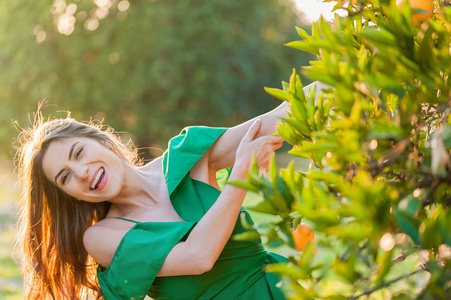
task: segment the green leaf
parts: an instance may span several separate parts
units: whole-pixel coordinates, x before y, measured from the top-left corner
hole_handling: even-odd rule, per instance
[[[251,168],[251,173],[258,176],[259,172],[259,167],[255,156],[254,155],[253,162]]]
[[[377,45],[382,46],[396,46],[397,44],[397,40],[395,36],[391,33],[384,29],[373,27],[366,27],[359,33],[369,41]]]
[[[443,134],[443,140],[445,147],[451,148],[451,126],[449,125],[445,125],[445,128]],[[450,113],[450,117],[451,119],[451,115]]]
[[[321,15],[319,22],[320,27],[321,31],[324,36],[328,41],[329,42],[335,42],[336,40],[336,38],[334,34],[333,34],[329,25],[324,19]]]
[[[444,236],[440,230],[440,228],[439,223],[434,220],[428,219],[424,221],[424,230],[421,234],[421,240],[424,247],[428,249],[433,249],[435,250],[439,248],[441,244],[445,243]]]
[[[260,239],[260,234],[255,230],[250,230],[244,232],[232,235],[232,240],[245,241],[253,240],[257,240]]]
[[[390,139],[401,140],[404,138],[404,134],[403,129],[399,126],[393,123],[376,120],[372,121],[371,122],[369,133],[369,137],[373,139]]]
[[[379,256],[382,255],[382,257],[379,262],[379,266],[375,282],[375,285],[378,285],[382,283],[386,276],[390,271],[392,266],[391,263],[393,248],[392,250],[385,252],[380,252]]]
[[[262,182],[261,181],[257,174],[251,173],[247,173],[247,179],[250,184],[258,188],[258,189],[264,186],[264,183]]]
[[[310,130],[305,123],[291,119],[287,118],[280,118],[300,134],[304,136],[309,137],[311,136],[311,132]]]
[[[285,81],[282,81],[283,90],[284,92],[288,92],[289,87],[289,83]]]
[[[277,184],[279,176],[278,168],[276,162],[274,154],[273,156],[272,154],[270,160],[269,173],[270,177],[273,183],[275,188],[278,188]]]
[[[278,224],[279,225],[280,233],[281,233],[285,236],[285,240],[286,240],[288,244],[291,248],[295,248],[295,247],[292,235],[291,226],[290,222],[283,221]]]
[[[305,121],[309,118],[308,117],[307,111],[304,105],[305,99],[299,99],[296,95],[289,93],[288,96],[289,101],[291,104],[291,108],[293,115],[297,120],[301,121]]]
[[[302,217],[297,217],[293,219],[292,226],[293,229],[296,229],[301,222],[302,221]]]
[[[414,242],[418,245],[420,244],[420,238],[419,231],[420,221],[417,219],[411,216],[403,210],[402,210],[397,207],[395,207],[393,211],[394,211],[395,218],[399,226],[405,233],[411,237]]]
[[[239,215],[240,221],[240,223],[243,229],[248,230],[253,230],[254,228],[252,220],[249,216],[249,214],[245,211],[241,211]]]
[[[338,275],[342,278],[346,280],[347,282],[352,283],[356,278],[358,274],[357,273],[355,269],[355,255],[351,255],[351,258],[347,260],[341,260],[337,258],[333,264],[332,263],[332,268],[336,273]]]
[[[255,193],[258,193],[258,188],[247,181],[245,180],[235,180],[233,181],[228,181],[228,184],[251,191]]]
[[[325,232],[326,234],[336,236],[342,239],[352,239],[358,241],[363,240],[371,236],[372,232],[372,228],[368,225],[357,222],[351,222],[346,224],[341,224],[327,228]]]
[[[317,243],[314,241],[306,245],[300,258],[299,263],[304,269],[304,270],[308,277],[312,277],[312,263],[313,257],[317,248]]]
[[[306,31],[301,28],[296,26],[296,28],[295,26],[297,32],[299,36],[303,38],[305,40],[310,40],[311,38],[311,37]]]
[[[290,191],[290,189],[283,178],[279,177],[278,178],[278,190],[280,194],[283,198],[287,205],[290,211],[292,209],[293,201],[294,203],[294,198]]]
[[[337,191],[341,192],[344,196],[347,196],[351,198],[355,195],[351,194],[353,193],[352,185],[345,179],[341,176],[335,173],[331,172],[322,172],[314,171],[309,174],[309,178],[313,179],[314,180],[320,180],[332,187]]]
[[[288,169],[282,170],[282,177],[284,180],[288,185],[290,190],[294,193],[302,191],[303,187],[303,178],[300,173],[296,172],[294,169],[294,160],[293,161],[292,159],[287,168]]]
[[[272,88],[264,87],[264,90],[269,94],[283,101],[287,101],[287,93],[282,90],[274,88]]]
[[[303,41],[295,41],[291,42],[284,45],[286,46],[300,50],[311,53],[317,55],[319,55],[319,49],[317,46],[313,46],[310,44]]]
[[[303,71],[306,75],[314,80],[317,80],[329,85],[334,86],[338,85],[338,80],[332,76],[324,70],[318,69],[311,66],[303,67]]]
[[[398,209],[402,210],[404,213],[413,218],[415,217],[418,211],[418,210],[421,206],[421,201],[419,198],[415,197],[412,194],[402,199],[398,204]]]
[[[295,95],[296,93],[296,69],[293,68],[292,73],[289,80],[289,87],[288,94],[291,95],[289,94]]]
[[[315,123],[314,116],[316,110],[315,106],[315,102],[316,86],[313,86],[315,87],[311,90],[310,91],[307,98],[307,105],[308,119],[308,123],[313,127]]]
[[[431,27],[426,30],[424,34],[424,36],[423,41],[422,41],[418,50],[418,58],[424,69],[427,69],[431,67],[434,67],[436,62],[434,58],[435,58],[435,54],[433,53],[434,45],[434,41],[432,36],[433,34],[433,28]]]
[[[310,209],[303,205],[301,205],[296,209],[300,214],[304,216],[308,216],[308,219],[314,223],[325,228],[324,231],[331,230],[330,233],[334,233],[334,229],[329,229],[334,226],[340,224],[340,221],[336,211],[332,209],[324,209],[320,212],[316,209]],[[350,231],[356,230],[351,228]]]
[[[304,91],[304,87],[301,80],[299,75],[296,75],[296,97],[300,99],[304,99],[305,97]]]
[[[246,208],[253,211],[267,214],[274,215],[278,215],[278,210],[270,203],[266,201],[261,201],[256,204],[252,206],[247,206]]]

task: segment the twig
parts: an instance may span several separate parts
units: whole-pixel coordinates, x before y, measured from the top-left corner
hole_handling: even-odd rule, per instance
[[[406,278],[415,274],[421,271],[425,271],[422,269],[420,269],[399,277],[389,281],[385,282],[384,283],[377,286],[372,289],[354,297],[349,298],[352,300],[355,300],[363,296],[367,296],[378,290],[388,286],[402,279]]]
[[[451,184],[451,173],[450,171],[447,177],[437,177],[432,179],[427,182],[425,182],[426,180],[417,183],[417,187],[431,186],[429,187],[431,187],[429,191],[427,193],[422,200],[422,205],[425,206],[433,203],[433,196],[438,187],[443,183]]]
[[[395,266],[394,265],[403,261],[408,257],[413,254],[417,252],[420,248],[420,246],[418,246],[398,256],[391,261],[391,266]],[[362,276],[358,281],[365,281],[370,280],[368,279],[382,267],[378,265],[379,266],[374,267],[366,276]]]
[[[391,261],[391,264],[392,266],[398,263],[403,261],[412,254],[416,253],[419,249],[419,247],[415,247],[415,248],[408,251],[398,256]]]
[[[402,140],[394,145],[390,150],[386,152],[384,156],[379,160],[377,164],[378,170],[379,172],[383,170],[386,167],[390,165],[395,162],[399,155],[403,153],[407,147],[411,144],[411,142],[409,138],[405,138],[407,139]]]

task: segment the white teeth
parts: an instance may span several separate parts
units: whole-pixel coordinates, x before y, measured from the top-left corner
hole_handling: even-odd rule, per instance
[[[102,168],[101,167],[97,174],[94,180],[91,185],[91,189],[94,189],[95,188],[100,177],[104,172],[104,169]]]

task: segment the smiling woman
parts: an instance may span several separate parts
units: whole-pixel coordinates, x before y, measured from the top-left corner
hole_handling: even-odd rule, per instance
[[[272,152],[282,145],[282,138],[269,135],[274,133],[278,118],[285,110],[286,104],[254,121],[247,122],[230,129],[220,128],[194,127],[187,128],[170,142],[168,151],[161,157],[142,167],[136,163],[136,150],[127,148],[110,130],[102,131],[100,126],[81,123],[69,118],[43,122],[40,116],[34,127],[21,133],[17,164],[22,186],[22,208],[19,224],[22,267],[25,275],[26,299],[83,299],[90,289],[96,298],[115,299],[143,299],[147,293],[156,299],[234,299],[285,299],[276,286],[277,277],[263,273],[264,265],[283,259],[264,250],[259,239],[251,241],[229,241],[231,234],[243,232],[239,214],[252,222],[249,215],[241,206],[246,192],[239,188],[228,185],[220,192],[215,176],[217,170],[234,166],[230,179],[244,179],[254,154],[260,166],[265,167]]]
[[[25,276],[25,299],[85,299],[89,291],[98,299],[143,299],[148,294],[154,299],[242,299],[286,299],[277,284],[279,279],[276,275],[264,273],[264,266],[287,259],[264,250],[260,238],[244,241],[231,238],[234,234],[244,233],[247,225],[253,223],[249,214],[242,206],[246,190],[228,184],[220,191],[216,177],[217,172],[227,168],[230,181],[244,179],[253,161],[263,168],[267,168],[273,151],[282,146],[283,138],[274,135],[279,120],[289,108],[286,102],[274,110],[231,128],[187,127],[177,136],[171,139],[167,151],[160,157],[145,165],[140,164],[136,157],[136,149],[123,144],[110,128],[99,125],[81,123],[69,118],[44,121],[40,113],[33,128],[24,131],[19,137],[17,164],[22,190],[22,203],[19,224],[22,268]]]

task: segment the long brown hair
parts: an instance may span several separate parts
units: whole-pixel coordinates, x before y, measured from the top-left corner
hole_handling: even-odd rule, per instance
[[[136,149],[131,142],[127,145],[123,143],[113,129],[100,123],[82,123],[68,117],[64,119],[45,120],[39,110],[35,115],[34,122],[31,128],[23,129],[16,141],[16,150],[15,164],[21,190],[21,198],[16,247],[24,277],[24,299],[87,299],[90,293],[97,299],[102,299],[102,293],[96,278],[97,263],[90,257],[83,245],[83,233],[87,228],[100,220],[104,219],[111,205],[109,202],[91,203],[80,201],[64,192],[45,177],[42,168],[43,157],[50,144],[54,141],[70,137],[85,137],[94,139],[100,142],[106,142],[123,159],[132,165],[139,165]]]

